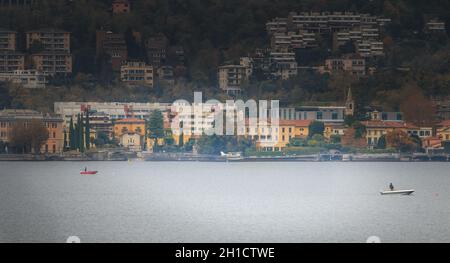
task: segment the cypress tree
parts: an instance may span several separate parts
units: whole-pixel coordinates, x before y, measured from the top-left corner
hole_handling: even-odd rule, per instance
[[[90,148],[90,127],[89,116],[89,112],[87,109],[86,113],[85,122],[85,135],[86,149],[89,150]]]
[[[80,118],[79,133],[79,146],[80,152],[84,152],[85,145],[84,136],[83,117],[81,114]]]
[[[71,150],[75,150],[76,149],[75,140],[75,130],[73,122],[73,118],[70,119],[69,134],[69,145]]]
[[[66,129],[64,129],[64,130],[63,136],[64,135],[63,139],[64,137],[63,142],[64,142],[63,145],[64,145],[63,147],[63,151],[66,151],[67,147],[67,133]]]
[[[75,138],[74,140],[75,144],[74,144],[75,149],[79,150],[80,148],[80,135],[79,137],[80,133],[80,116],[78,113],[77,117],[77,121],[75,127],[74,138]]]

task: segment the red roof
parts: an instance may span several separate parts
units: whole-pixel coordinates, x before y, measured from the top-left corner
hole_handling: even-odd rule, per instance
[[[128,118],[124,119],[116,120],[116,123],[145,123],[145,121],[141,119],[135,118]]]
[[[388,121],[366,121],[362,123],[362,124],[368,128],[409,128],[413,127],[409,124],[404,123],[406,122]]]
[[[441,122],[437,125],[439,126],[444,127],[449,127],[450,125],[450,120],[445,120]]]
[[[309,120],[280,120],[279,122],[279,126],[287,126],[304,127],[308,127],[311,123],[313,121]]]

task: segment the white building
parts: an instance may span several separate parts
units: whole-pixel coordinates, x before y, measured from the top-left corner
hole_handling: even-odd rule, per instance
[[[100,112],[112,120],[123,119],[133,116],[140,119],[148,119],[153,111],[158,110],[165,112],[170,110],[170,103],[134,103],[112,102],[54,102],[54,112],[62,116],[67,124],[69,123],[71,118],[76,119],[77,114],[84,113],[87,108],[92,112]]]
[[[29,89],[38,88],[45,88],[47,83],[46,74],[43,73],[35,70],[16,70],[11,73],[0,73],[0,81],[11,82],[11,83],[19,85],[25,88],[31,88]]]

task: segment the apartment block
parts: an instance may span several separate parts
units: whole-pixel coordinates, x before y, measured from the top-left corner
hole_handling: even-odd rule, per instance
[[[270,54],[272,59],[274,69],[272,70],[272,74],[275,78],[279,79],[286,80],[297,75],[298,71],[298,65],[295,58],[295,53],[289,52],[273,52]]]
[[[333,37],[334,48],[336,49],[350,41],[361,44],[358,53],[364,56],[375,56],[384,54],[382,49],[379,44],[381,42],[380,31],[391,20],[389,19],[363,14],[348,12],[336,12],[332,13],[328,12],[318,13],[314,12],[306,13],[299,13],[291,12],[287,19],[283,18],[277,18],[266,23],[266,28],[268,33],[271,38],[271,49],[275,52],[288,52],[296,49],[300,49],[317,47],[317,35],[329,35]]]
[[[356,53],[363,57],[371,57],[384,56],[384,46],[383,42],[379,41],[364,41],[366,42],[357,43],[356,46]]]
[[[366,75],[366,63],[364,58],[356,56],[344,56],[343,58],[333,59],[327,59],[324,66],[318,68],[321,74],[327,73],[332,75],[335,74],[346,73],[351,75],[360,77]]]
[[[353,28],[359,26],[381,27],[390,22],[390,19],[370,15],[351,12],[324,12],[320,13],[316,12],[305,12],[299,13],[291,12],[288,17],[288,27],[292,27],[306,30],[310,32],[322,34],[327,34]]]
[[[446,23],[443,21],[439,19],[434,18],[427,21],[426,20],[425,28],[425,32],[428,33],[446,33]]]
[[[124,36],[121,34],[117,34],[110,31],[103,31],[101,30],[96,32],[96,51],[97,57],[102,56],[100,55],[105,54],[109,56],[112,69],[116,72],[120,72],[122,64],[126,62],[128,58],[128,54],[126,42]]]
[[[62,30],[55,29],[49,28],[45,28],[47,29],[42,29],[30,31],[26,32],[26,46],[28,50],[35,44],[42,48],[46,51],[59,52],[70,52],[70,33]]]
[[[32,70],[16,70],[11,73],[0,73],[0,81],[5,81],[22,86],[22,87],[27,88],[33,89],[36,88],[45,88],[47,83],[46,76],[46,75],[38,71]]]
[[[22,53],[14,51],[0,51],[0,72],[7,73],[11,73],[17,70],[24,70],[25,68],[25,55]]]
[[[0,7],[19,8],[25,8],[30,7],[38,0],[0,0]]]
[[[277,33],[282,32],[284,33],[288,31],[288,26],[287,28],[288,23],[288,19],[286,18],[278,18],[278,17],[266,23],[266,29],[267,31],[270,35],[273,34]]]
[[[5,29],[0,29],[0,51],[15,51],[16,49],[16,44],[17,32]]]
[[[174,68],[171,66],[162,66],[157,69],[157,71],[158,81],[166,84],[170,86],[173,86],[175,83],[174,72]]]
[[[241,85],[246,81],[248,77],[246,73],[247,72],[245,67],[240,65],[226,65],[218,67],[218,73],[219,85],[220,89],[232,94],[235,93],[239,93],[241,90]]]
[[[145,46],[149,63],[150,64],[155,67],[159,67],[165,64],[166,62],[167,57],[167,53],[168,39],[162,34],[158,34],[158,35],[151,37],[145,41]],[[184,50],[183,52],[183,57],[184,55]]]
[[[148,65],[144,62],[136,61],[128,61],[122,65],[120,70],[121,74],[121,81],[128,84],[133,85],[146,85],[153,88],[154,82],[154,71],[153,67]]]
[[[34,67],[34,69],[48,75],[63,74],[72,74],[72,57],[70,53],[64,52],[42,52],[40,53],[32,54],[31,57]]]

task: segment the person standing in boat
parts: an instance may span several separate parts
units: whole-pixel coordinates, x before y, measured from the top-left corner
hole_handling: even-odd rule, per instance
[[[389,187],[391,191],[394,191],[394,186],[391,182],[389,186]]]
[[[87,167],[85,167],[84,171],[87,172]]]

